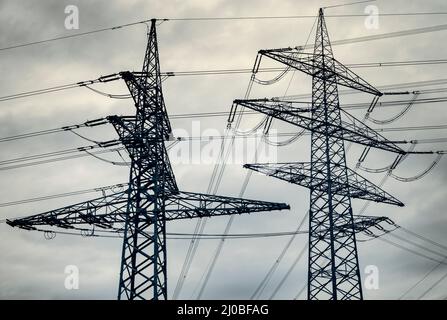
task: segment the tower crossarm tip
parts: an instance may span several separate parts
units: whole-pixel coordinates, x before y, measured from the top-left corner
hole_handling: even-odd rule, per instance
[[[165,199],[165,212],[166,220],[171,220],[197,218],[238,214],[260,212],[264,211],[285,210],[290,210],[290,205],[283,203],[278,203],[263,201],[223,196],[181,191],[170,195]]]
[[[102,229],[113,229],[115,225],[124,222],[124,215],[126,211],[127,199],[128,195],[126,191],[120,191],[106,196],[68,206],[42,213],[26,217],[8,220],[7,223],[13,227],[17,227],[28,230],[35,230],[40,226],[49,226],[62,229],[78,229],[84,227],[88,228],[93,226]]]

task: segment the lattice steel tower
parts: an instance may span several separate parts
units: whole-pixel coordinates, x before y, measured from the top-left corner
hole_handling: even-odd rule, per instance
[[[380,149],[402,154],[404,151],[340,108],[338,90],[338,84],[375,95],[374,104],[382,93],[339,62],[334,59],[322,8],[320,9],[313,53],[304,53],[302,48],[292,48],[260,50],[253,71],[257,72],[263,55],[312,76],[312,100],[311,107],[294,107],[294,102],[277,99],[265,99],[235,100],[230,117],[231,122],[238,105],[256,110],[270,116],[266,130],[270,125],[273,117],[311,131],[311,161],[302,163],[256,164],[249,164],[245,167],[310,189],[309,233],[308,288],[308,299],[363,299],[356,240],[356,227],[351,205],[351,197],[403,206],[401,202],[351,170],[346,165],[344,141],[349,141]],[[342,121],[342,114],[348,119]]]
[[[47,226],[84,231],[101,230],[124,233],[118,299],[167,299],[166,232],[166,221],[180,219],[197,218],[264,211],[290,209],[285,204],[179,191],[170,163],[165,145],[171,134],[171,127],[163,98],[156,30],[156,20],[152,20],[142,72],[123,72],[115,76],[123,78],[135,102],[136,112],[135,116],[110,116],[106,119],[112,123],[131,159],[129,184],[125,191],[116,192],[106,196],[59,209],[20,219],[9,220],[7,224],[29,230],[37,230],[41,226]],[[113,79],[105,77],[104,82]]]

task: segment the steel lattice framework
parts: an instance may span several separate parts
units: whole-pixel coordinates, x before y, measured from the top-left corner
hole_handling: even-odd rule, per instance
[[[401,202],[348,168],[346,164],[344,140],[399,154],[406,154],[396,143],[388,140],[340,108],[338,90],[338,84],[379,97],[383,94],[334,58],[322,8],[320,9],[313,53],[305,53],[299,48],[260,50],[255,63],[254,72],[258,69],[262,57],[266,56],[290,67],[312,76],[312,103],[310,108],[295,107],[293,102],[274,99],[235,100],[228,121],[232,121],[238,106],[247,107],[283,121],[311,131],[311,161],[303,163],[249,164],[245,167],[310,189],[309,232],[308,288],[308,299],[330,299],[335,300],[363,298],[356,242],[356,232],[360,231],[358,222],[352,212],[351,198],[356,198],[402,206]],[[267,130],[271,122],[267,120],[266,125]],[[342,115],[347,119],[342,121]]]
[[[136,116],[109,116],[108,120],[112,123],[128,153],[131,160],[129,186],[126,190],[113,193],[99,198],[28,217],[7,221],[9,225],[35,231],[40,226],[90,231],[94,228],[111,232],[123,233],[123,242],[118,299],[167,299],[166,234],[166,221],[267,211],[289,209],[287,204],[244,199],[179,191],[170,163],[165,145],[171,134],[171,127],[163,98],[156,30],[156,20],[152,20],[148,43],[142,72],[122,72],[118,75],[124,80],[135,102]]]

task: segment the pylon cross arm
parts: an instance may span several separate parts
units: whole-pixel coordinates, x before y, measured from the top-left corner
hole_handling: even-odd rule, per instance
[[[406,152],[390,141],[345,111],[342,112],[346,116],[346,120],[341,121],[340,125],[318,119],[312,119],[311,114],[306,114],[310,109],[294,107],[295,103],[287,101],[282,102],[276,99],[268,100],[234,100],[233,105],[238,106],[243,106],[289,123],[305,129],[311,131],[323,134],[327,133],[331,136],[360,144],[400,154],[404,154]],[[237,108],[233,107],[233,111]]]
[[[276,203],[263,201],[238,198],[180,191],[179,193],[169,195],[165,201],[165,214],[166,220],[172,220],[192,218],[197,218],[226,215],[249,213],[266,211],[290,209],[290,206],[284,203]]]
[[[393,231],[397,226],[392,220],[387,217],[383,216],[375,216],[353,215],[353,221],[346,223],[342,223],[334,226],[334,231],[338,233],[338,235],[343,236],[343,234],[349,235],[353,231],[357,234],[363,233],[371,237],[378,237],[374,232],[376,231],[387,232]],[[331,230],[323,228],[317,232],[315,232],[315,236],[326,239],[330,238],[329,231]]]
[[[276,49],[260,50],[259,53],[262,56],[266,56],[287,66],[323,80],[333,77],[337,77],[337,83],[343,86],[378,96],[382,96],[382,93],[350,69],[334,58],[330,57],[325,57],[326,60],[324,66],[320,63],[321,55],[312,53],[307,53],[301,52],[299,48]]]
[[[347,182],[339,177],[334,176],[332,181],[330,190],[327,182],[324,178],[312,177],[312,164],[309,162],[294,162],[292,163],[280,163],[248,164],[244,165],[244,167],[282,180],[309,188],[329,192],[340,195],[348,195],[353,198],[355,198],[400,206],[404,204],[382,189],[347,167],[348,178]]]
[[[106,196],[68,206],[39,214],[17,219],[7,220],[8,225],[34,231],[40,226],[49,226],[64,229],[75,229],[79,230],[95,228],[118,232],[122,231],[126,218],[126,208],[128,200],[128,191],[123,191]],[[237,198],[189,192],[175,192],[167,191],[163,199],[164,203],[164,212],[155,214],[151,209],[152,199],[148,196],[145,207],[140,209],[145,211],[145,215],[140,215],[139,221],[152,224],[155,217],[166,221],[238,214],[266,211],[290,209],[287,204]],[[142,221],[148,219],[150,221]]]
[[[383,216],[378,217],[358,215],[353,215],[354,221],[353,228],[356,233],[364,232],[369,235],[373,235],[371,228],[375,228],[381,231],[385,231],[383,224],[387,224],[392,227],[396,228],[398,227],[390,218]],[[347,225],[346,227],[348,228],[351,226]]]
[[[98,198],[38,214],[21,218],[7,220],[7,223],[11,226],[29,230],[35,230],[40,226],[49,226],[64,229],[77,229],[90,228],[93,226],[103,229],[110,230],[118,230],[117,224],[124,222],[124,212],[125,214],[128,198],[128,192],[122,191]]]

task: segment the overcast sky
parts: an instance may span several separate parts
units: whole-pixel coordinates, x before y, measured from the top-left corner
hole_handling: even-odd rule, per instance
[[[0,48],[153,18],[314,15],[321,6],[334,4],[329,1],[267,0],[227,1],[207,0],[169,1],[119,0],[84,1],[64,0],[20,1],[0,0]],[[0,299],[116,299],[122,240],[58,235],[48,242],[41,233],[14,229],[3,223],[0,227]],[[1,79],[0,96],[86,80],[125,70],[140,70],[146,43],[146,26],[142,25],[21,48],[0,51]],[[259,49],[304,45],[311,30],[314,18],[288,19],[206,21],[166,21],[157,28],[162,71],[179,71],[251,68]],[[130,100],[109,99],[82,87],[39,96],[0,102],[0,137],[60,127],[114,114],[134,114],[134,109]],[[129,169],[112,165],[90,157],[10,170],[0,170],[0,203],[126,182]],[[363,214],[390,217],[398,224],[440,243],[447,244],[446,189],[446,158],[423,179],[408,183],[388,179],[383,187],[406,205],[402,208],[372,203]],[[202,298],[217,299],[248,299],[288,241],[288,237],[227,240]],[[162,84],[169,114],[228,111],[234,98],[243,98],[249,81],[250,74],[171,77]],[[365,299],[397,299],[438,263],[375,239],[358,245],[362,276],[366,266],[373,265],[379,269],[379,290],[364,290]],[[308,189],[254,173],[243,197],[290,203],[292,210],[235,217],[231,230],[232,234],[293,231],[308,209],[309,202]],[[334,46],[335,57],[344,64],[359,63],[441,59],[446,57],[445,31],[396,38]],[[380,16],[378,29],[365,28],[364,17],[328,18],[327,23],[331,39],[337,40],[443,24],[446,16]],[[445,64],[412,66],[364,68],[354,70],[372,85],[381,86],[445,78]],[[0,161],[91,144],[69,132],[2,143]],[[447,124],[447,114],[442,103],[416,104],[405,116],[386,126],[367,123],[373,128],[439,125]],[[300,73],[289,72],[281,81],[270,86],[254,85],[250,98],[310,94],[311,78]],[[204,271],[216,249],[219,240],[202,240],[179,298],[195,298]],[[206,192],[214,164],[197,164],[174,164],[174,170],[180,190]],[[0,208],[0,219],[18,217],[46,211],[101,195],[93,194]],[[415,1],[379,1],[374,2],[380,13],[416,12],[447,12],[445,0]],[[188,240],[168,240],[168,292],[172,296],[189,244]],[[174,128],[198,136],[212,129],[223,135],[227,118],[170,120]],[[238,196],[247,171],[239,164],[228,164],[217,194]],[[293,299],[305,283],[307,276],[306,252],[276,297],[280,299]],[[299,234],[261,297],[267,299],[307,241],[307,236]],[[447,251],[400,231],[394,231],[397,235],[425,248],[418,247],[390,236],[384,237],[434,259],[442,260]],[[278,161],[310,161],[309,136],[304,136],[295,143],[278,149]],[[409,157],[394,173],[409,178],[426,169],[435,157],[431,155]],[[389,139],[447,138],[447,129],[384,133]],[[441,265],[404,298],[418,298],[447,272],[447,266]],[[364,164],[372,168],[380,168],[392,162],[394,155],[381,151],[371,151]],[[80,271],[80,290],[65,290],[66,265],[76,265]],[[76,5],[79,9],[79,30],[67,30],[64,25],[66,5]],[[116,139],[113,129],[100,127],[78,131],[94,140]],[[366,4],[327,9],[326,14],[363,14]],[[168,232],[193,232],[196,220],[168,223]],[[222,233],[229,217],[208,220],[205,233]],[[441,299],[447,297],[447,279],[432,289],[424,298]],[[121,81],[94,87],[115,94],[126,94],[126,88]],[[376,119],[386,119],[399,112],[405,105],[375,110]],[[341,103],[370,102],[371,95],[341,95]],[[347,153],[348,164],[353,168],[363,148],[353,145]],[[415,150],[446,150],[446,143],[419,144]],[[244,116],[242,127],[248,129],[260,122],[261,116]],[[272,125],[280,132],[299,132],[298,128],[276,122]],[[379,183],[384,175],[359,172],[373,182]],[[354,213],[359,213],[365,202],[353,199]],[[441,97],[443,92],[418,96],[422,98]],[[381,97],[382,102],[412,97]],[[276,75],[264,73],[258,76],[265,81]],[[365,110],[351,111],[356,117],[363,117]],[[263,66],[280,66],[263,59]],[[407,90],[439,88],[434,86],[420,88],[416,86]],[[116,155],[106,155],[108,159],[120,161]],[[200,132],[192,132],[199,125]],[[314,41],[314,30],[309,41]]]

